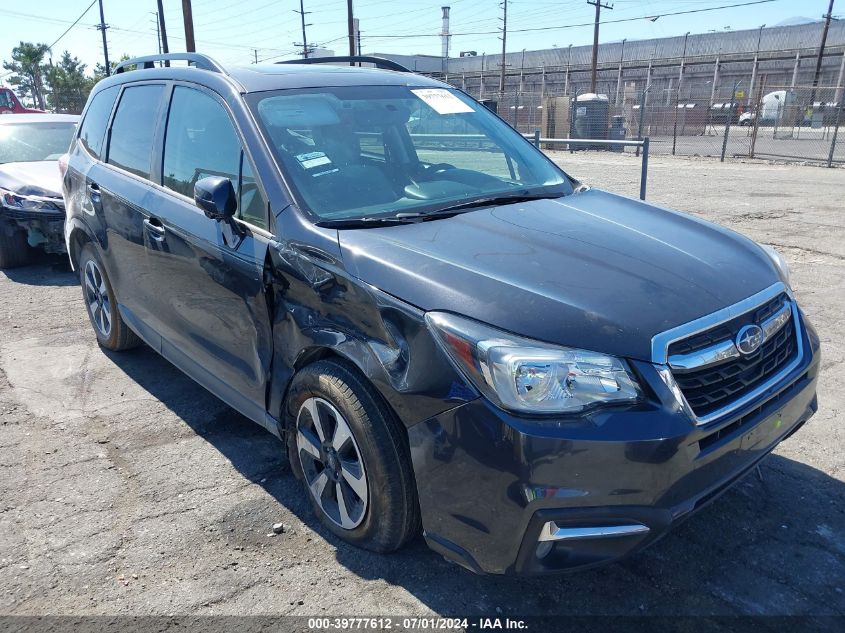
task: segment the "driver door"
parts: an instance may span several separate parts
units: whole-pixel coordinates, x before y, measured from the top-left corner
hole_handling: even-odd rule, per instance
[[[147,243],[148,264],[160,296],[156,327],[162,336],[162,354],[225,401],[255,421],[265,423],[266,385],[272,351],[272,338],[264,284],[264,265],[270,239],[266,199],[242,148],[240,138],[224,103],[210,92],[177,84],[170,99],[162,163],[161,189],[151,213],[161,226],[160,237]],[[193,188],[197,181],[211,175],[230,178],[239,197],[236,218],[228,222],[209,219],[193,201]]]

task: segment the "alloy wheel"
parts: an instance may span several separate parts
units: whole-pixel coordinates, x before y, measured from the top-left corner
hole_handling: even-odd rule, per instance
[[[324,514],[334,523],[344,529],[351,530],[359,526],[365,517],[368,501],[368,488],[366,472],[359,448],[347,421],[334,406],[325,399],[312,397],[303,402],[297,415],[296,430],[296,446],[300,462],[310,493]]]
[[[89,259],[85,266],[85,295],[88,309],[93,323],[101,335],[105,337],[110,336],[112,326],[111,319],[111,304],[104,276],[97,263]]]

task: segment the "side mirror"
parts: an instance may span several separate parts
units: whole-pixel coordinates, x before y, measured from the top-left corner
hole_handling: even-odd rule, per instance
[[[194,186],[194,200],[197,206],[202,209],[208,218],[219,221],[231,219],[237,210],[237,202],[235,190],[230,179],[218,176],[211,176],[200,179]]]

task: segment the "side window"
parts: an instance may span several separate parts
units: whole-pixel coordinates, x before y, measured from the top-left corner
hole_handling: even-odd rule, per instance
[[[238,217],[247,222],[260,228],[267,229],[267,204],[255,179],[249,161],[242,153],[242,160],[241,177],[239,191],[239,208]]]
[[[178,85],[174,90],[169,112],[164,152],[163,171],[163,186],[193,199],[194,186],[198,180],[208,176],[222,176],[230,179],[237,190],[240,168],[241,149],[239,140],[225,108],[213,98],[199,91]]]
[[[145,178],[149,178],[151,169],[151,159],[157,120],[158,106],[164,90],[164,85],[142,85],[125,88],[120,100],[112,125],[107,162]]]
[[[79,142],[96,158],[101,158],[106,129],[115,99],[119,90],[119,86],[113,86],[95,94],[89,106],[79,132]]]
[[[0,90],[0,108],[14,109],[14,105],[12,101],[10,93],[4,90]]]

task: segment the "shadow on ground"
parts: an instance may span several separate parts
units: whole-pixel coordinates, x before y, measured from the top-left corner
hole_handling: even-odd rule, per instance
[[[34,286],[50,286],[57,287],[77,285],[79,281],[77,274],[71,269],[67,255],[48,254],[43,252],[34,250],[28,264],[22,267],[2,270],[3,274],[10,280],[16,283]]]
[[[429,550],[420,538],[393,555],[376,555],[339,542],[314,517],[301,486],[286,466],[280,441],[215,398],[147,347],[127,353],[108,355],[115,364],[159,400],[229,460],[243,477],[260,485],[335,548],[337,562],[364,579],[378,579],[401,587],[439,614],[489,615],[614,614],[687,615],[787,614],[792,615],[845,615],[845,484],[810,466],[774,454],[761,464],[762,479],[751,474],[711,506],[697,514],[646,551],[604,569],[570,575],[535,578],[480,577],[448,563]]]

